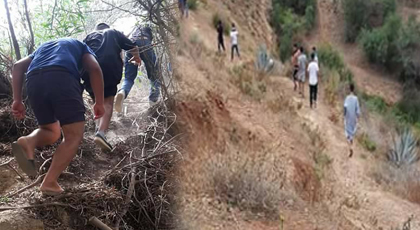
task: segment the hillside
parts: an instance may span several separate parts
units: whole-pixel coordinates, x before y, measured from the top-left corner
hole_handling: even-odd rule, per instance
[[[184,141],[185,154],[183,163],[179,166],[180,184],[180,208],[179,212],[181,229],[280,229],[323,229],[388,229],[399,227],[411,216],[418,217],[420,213],[420,205],[397,195],[379,184],[372,175],[376,164],[380,164],[382,158],[369,153],[358,142],[355,156],[349,160],[341,119],[341,112],[328,103],[320,90],[321,101],[317,110],[311,110],[306,99],[301,99],[293,90],[293,84],[283,72],[275,72],[273,76],[261,78],[255,75],[254,60],[259,45],[265,42],[270,50],[275,50],[274,35],[269,26],[268,19],[269,1],[246,1],[242,4],[227,0],[201,3],[196,11],[190,11],[190,17],[181,21],[176,74],[181,87],[178,105],[178,113],[188,134]],[[390,77],[382,77],[383,73],[367,64],[357,47],[343,44],[339,38],[340,12],[335,13],[330,1],[320,0],[318,4],[319,17],[317,28],[306,41],[309,45],[328,42],[338,47],[359,85],[370,94],[382,96],[392,104],[400,97],[401,86]],[[217,54],[217,35],[211,21],[216,13],[236,23],[240,34],[239,41],[242,58],[231,63],[229,53]],[[385,134],[380,132],[380,119],[370,114],[362,123],[361,132],[378,132],[378,138],[386,143]],[[415,218],[411,223],[412,229],[420,229],[420,220]],[[225,43],[229,48],[229,39],[225,36]]]

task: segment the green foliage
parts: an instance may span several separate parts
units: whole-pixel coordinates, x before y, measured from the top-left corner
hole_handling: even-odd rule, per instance
[[[193,11],[197,9],[198,7],[198,0],[188,0],[187,3],[189,9]]]
[[[348,42],[355,42],[363,28],[370,30],[369,29],[380,26],[382,25],[385,19],[396,11],[396,0],[343,0],[343,6],[345,22],[345,37]]]
[[[306,6],[305,15],[305,29],[308,30],[312,29],[315,24],[316,20],[316,8],[314,6],[310,5],[307,8]]]
[[[402,27],[402,22],[400,17],[396,15],[392,15],[386,19],[385,23],[382,27],[371,30],[363,30],[360,37],[359,42],[363,48],[364,51],[369,60],[372,62],[385,65],[389,67],[393,66],[397,60],[399,53],[398,45],[400,30]]]
[[[316,8],[316,1],[314,0],[273,0],[273,4],[277,4],[285,8],[289,8],[293,10],[293,13],[303,16],[306,13],[307,7],[312,6],[310,7]]]
[[[370,152],[372,152],[376,151],[377,146],[375,142],[365,133],[364,133],[358,137],[358,140],[361,145],[367,150]]]
[[[284,62],[291,56],[292,52],[293,41],[298,31],[302,30],[304,25],[302,18],[293,13],[291,9],[281,7],[280,5],[275,5],[273,12],[272,18],[274,27],[279,37],[280,49],[280,59]]]
[[[261,45],[263,46],[260,46],[256,56],[255,64],[257,72],[258,72],[262,74],[269,74],[273,68],[274,64],[273,60],[271,59],[269,54],[265,45]]]
[[[280,53],[280,58],[284,63],[291,56],[292,52],[292,48],[293,42],[297,34],[303,31],[311,29],[315,23],[316,19],[316,0],[273,0],[273,9],[271,15],[271,23],[279,39]]]
[[[374,95],[369,95],[365,93],[362,93],[361,96],[362,101],[363,101],[368,109],[375,112],[383,114],[384,113],[388,110],[388,107],[386,103],[382,97]]]
[[[409,128],[406,128],[398,130],[398,135],[396,138],[394,137],[393,143],[388,154],[388,160],[393,163],[398,167],[405,166],[412,164],[418,160],[418,155],[417,144],[418,140],[415,137],[411,129]]]
[[[217,23],[218,25],[219,20],[222,21],[223,29],[224,29],[224,33],[225,35],[229,35],[231,29],[229,21],[224,17],[219,14],[220,13],[214,13],[212,17],[212,24],[214,28],[217,28]]]
[[[55,6],[54,1],[44,3],[43,8],[44,9],[38,8],[34,11],[34,16],[33,25],[35,38],[35,42],[37,45],[46,41],[63,37],[72,37],[85,31],[86,16],[83,12],[84,9],[88,8],[88,0],[57,0],[57,4]]]
[[[402,113],[404,117],[403,121],[404,120],[410,123],[420,122],[420,92],[414,87],[405,87],[404,89],[403,98],[398,102],[397,107],[399,111],[400,117]]]
[[[322,44],[318,49],[318,58],[321,66],[326,67],[332,70],[336,70],[338,71],[345,68],[345,65],[342,57],[338,51],[333,48],[330,44]]]

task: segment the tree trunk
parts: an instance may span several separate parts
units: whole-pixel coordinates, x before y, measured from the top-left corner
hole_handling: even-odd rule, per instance
[[[28,49],[28,54],[31,54],[34,50],[34,45],[35,47],[34,40],[34,35],[29,14],[27,7],[27,0],[22,0],[24,1],[25,13],[28,24],[30,35],[30,42],[31,42]]]
[[[15,52],[15,53],[17,60],[19,60],[21,59],[21,55],[18,42],[15,35],[13,25],[11,19],[7,0],[4,0],[4,3],[6,11],[8,21],[9,29],[12,39]]]

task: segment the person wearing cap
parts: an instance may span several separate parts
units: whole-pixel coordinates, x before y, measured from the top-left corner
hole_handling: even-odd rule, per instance
[[[104,83],[104,99],[105,112],[103,117],[99,119],[97,131],[94,138],[94,142],[103,150],[109,151],[112,150],[112,145],[106,140],[105,133],[109,126],[113,111],[114,98],[117,93],[118,85],[122,79],[123,65],[121,58],[121,54],[122,50],[129,51],[132,55],[128,62],[134,61],[137,64],[141,63],[138,48],[135,43],[130,40],[122,33],[116,30],[110,28],[110,26],[104,23],[99,23],[96,27],[94,31],[87,35],[84,42],[94,51],[103,73]],[[85,88],[94,101],[95,99],[89,79],[85,73],[83,76]]]

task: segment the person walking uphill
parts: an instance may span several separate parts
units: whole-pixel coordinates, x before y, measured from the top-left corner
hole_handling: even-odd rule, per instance
[[[317,95],[318,91],[319,73],[319,68],[318,63],[316,59],[316,56],[313,52],[311,55],[311,61],[309,65],[307,70],[309,75],[309,82],[310,102],[310,108],[317,107]]]
[[[120,56],[122,49],[130,51],[133,55],[133,58],[129,60],[130,62],[134,60],[137,64],[141,62],[139,57],[137,45],[120,32],[110,28],[106,23],[99,23],[94,31],[87,35],[84,41],[95,53],[99,64],[103,72],[104,86],[104,100],[105,112],[103,117],[99,121],[98,128],[93,141],[103,150],[109,151],[113,149],[106,139],[105,133],[109,126],[113,111],[114,97],[117,92],[117,86],[120,82],[122,78],[123,64]],[[95,102],[96,100],[91,84],[87,76],[86,72],[83,76],[85,88]]]
[[[148,26],[144,26],[140,27],[136,27],[130,38],[140,49],[140,57],[144,64],[146,68],[147,76],[151,84],[149,98],[149,103],[152,107],[158,100],[160,96],[160,91],[161,83],[158,77],[157,66],[157,60],[155,52],[153,49],[152,41],[153,39],[152,29]],[[123,104],[124,101],[127,97],[131,90],[133,86],[138,73],[138,65],[131,63],[130,60],[133,56],[130,52],[127,52],[125,60],[125,77],[122,84],[121,88],[116,96],[115,109],[118,112],[122,112]]]
[[[345,128],[345,133],[349,146],[350,152],[349,157],[352,157],[353,153],[353,145],[354,137],[356,133],[357,129],[357,123],[361,113],[358,99],[354,92],[355,90],[354,84],[350,84],[349,89],[350,89],[350,93],[346,98],[344,102],[344,106]]]
[[[234,23],[232,23],[232,28],[230,33],[231,41],[231,59],[233,62],[234,56],[234,51],[236,50],[237,55],[240,59],[240,55],[238,45],[238,32]]]
[[[224,32],[224,28],[221,20],[219,20],[216,27],[218,35],[218,50],[220,53],[221,49],[222,47],[223,51],[225,51],[224,40],[223,34]]]
[[[292,75],[294,86],[294,91],[296,91],[298,86],[297,81],[298,83],[297,73],[298,75],[299,68],[298,61],[298,57],[301,55],[300,50],[297,44],[295,44],[293,45],[293,49],[292,60],[291,60],[293,67],[293,77]]]
[[[94,54],[85,44],[74,39],[66,38],[44,43],[31,55],[16,62],[12,70],[13,92],[13,98],[12,113],[18,119],[23,119],[25,115],[25,107],[22,101],[22,89],[25,73],[27,73],[26,82],[28,99],[39,125],[37,129],[27,136],[20,137],[17,141],[12,144],[12,151],[21,169],[30,176],[36,176],[37,172],[34,163],[34,151],[36,147],[41,147],[55,143],[61,136],[60,125],[63,132],[63,140],[54,153],[51,165],[41,185],[40,190],[44,195],[57,195],[64,192],[56,180],[70,163],[76,154],[79,145],[83,137],[85,118],[85,109],[82,96],[83,90],[80,83],[79,66],[83,67],[89,74],[93,92],[96,97],[94,108],[95,119],[102,117],[104,113],[103,78],[100,66],[95,59]]]
[[[302,46],[300,49],[300,54],[298,58],[298,70],[297,77],[299,88],[299,94],[301,94],[304,99],[304,85],[306,80],[306,76],[307,58],[305,54]]]

